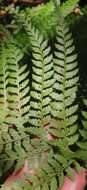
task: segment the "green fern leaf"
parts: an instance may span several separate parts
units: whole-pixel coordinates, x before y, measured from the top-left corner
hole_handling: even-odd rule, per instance
[[[22,59],[23,55],[22,51],[16,46],[16,44],[11,41],[11,42],[8,43],[7,47],[2,47],[0,54],[0,62],[1,60],[0,69],[0,108],[3,112],[3,113],[5,112],[5,115],[9,115],[5,118],[5,123],[19,125],[26,123],[28,119],[29,115],[28,116],[29,110],[29,81],[28,77],[29,73],[27,70],[27,66],[26,65],[22,66],[19,65],[19,61]],[[8,113],[6,113],[7,110]]]
[[[65,17],[72,12],[75,7],[75,5],[80,1],[78,0],[67,0],[69,1],[66,0],[62,5],[60,9],[64,17]]]
[[[9,57],[8,60],[8,64],[9,76],[8,80],[9,84],[8,90],[9,96],[8,95],[9,108],[11,115],[9,119],[12,122],[13,119],[13,124],[15,119],[15,122],[17,118],[17,123],[16,123],[19,127],[22,124],[26,123],[28,119],[29,115],[29,82],[28,78],[29,74],[29,72],[27,70],[27,66],[25,65],[20,67],[19,62],[22,58],[23,56],[22,52],[18,48],[11,44],[8,50]],[[25,108],[26,106],[26,110]],[[11,118],[12,115],[12,119]]]
[[[78,136],[80,135],[77,134],[75,135],[74,135],[68,138],[68,144],[71,145],[75,144],[78,140]]]
[[[33,57],[32,64],[33,62],[32,71],[33,69],[32,78],[32,88],[30,94],[31,99],[30,102],[30,119],[29,121],[31,125],[39,127],[43,125],[45,119],[50,118],[50,95],[52,91],[53,79],[53,67],[52,56],[50,51],[50,47],[47,46],[47,41],[44,41],[42,35],[41,37],[36,29],[36,31],[29,25],[26,29],[28,35],[29,35],[32,47],[32,53]]]
[[[28,123],[29,115],[29,103],[30,99],[29,92],[29,71],[27,71],[27,65],[22,65],[21,60],[22,59],[24,54],[23,53],[21,49],[17,47],[17,45],[11,40],[0,49],[0,114],[1,112],[0,118],[1,116],[0,123],[0,161],[2,162],[3,172],[5,172],[13,165],[15,160],[20,159],[24,159],[29,151],[29,144],[30,142],[26,140],[26,144],[28,148],[24,149],[26,148],[22,145],[22,143],[24,144],[25,139],[28,139],[29,139],[29,135],[24,132],[24,126],[23,126],[27,121]],[[22,153],[22,158],[21,156]],[[10,162],[11,164],[8,163]]]
[[[80,130],[80,132],[81,136],[85,139],[83,140],[87,140],[87,131],[83,129],[84,130]],[[87,126],[87,125],[86,124],[86,126]]]
[[[77,145],[82,149],[87,151],[87,141],[83,141],[85,142],[78,142]]]
[[[69,167],[66,171],[68,176],[73,180],[74,176],[74,173],[71,167]]]
[[[78,67],[76,59],[77,59],[77,55],[73,52],[75,52],[75,47],[73,44],[72,34],[69,31],[69,29],[66,23],[62,20],[60,25],[58,26],[57,30],[57,34],[55,46],[54,57],[54,79],[55,81],[53,86],[53,90],[51,96],[52,99],[51,104],[51,111],[52,117],[56,120],[57,118],[57,124],[52,124],[50,131],[54,136],[58,136],[58,138],[64,138],[62,140],[66,138],[68,142],[68,145],[72,145],[76,143],[78,139],[77,129],[77,125],[76,123],[78,118],[77,113],[78,109],[78,105],[75,105],[76,95],[78,87],[78,83],[77,85],[79,79],[78,76]]]
[[[85,149],[86,153],[87,156],[87,111],[82,111],[82,115],[83,117],[81,123],[82,121],[82,129],[79,130],[81,136],[81,140],[77,142],[77,146],[78,145],[80,149],[84,151]],[[83,99],[83,101],[86,108],[87,106],[87,99]]]
[[[6,49],[4,48],[6,47],[2,47],[0,50],[0,124],[2,125],[4,123],[6,115],[7,115],[8,107],[8,99],[7,101],[8,95],[7,89],[8,81],[8,66],[6,61],[7,59],[7,54],[8,54]]]
[[[40,189],[43,190],[49,190],[49,187],[47,183],[44,183],[42,188]]]
[[[58,184],[57,186],[57,181],[55,177],[54,176],[51,180],[50,186],[50,190],[54,190],[52,189],[57,190]]]

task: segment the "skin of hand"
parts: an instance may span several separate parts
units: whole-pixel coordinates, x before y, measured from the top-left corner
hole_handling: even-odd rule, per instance
[[[74,173],[74,180],[72,180],[67,176],[65,176],[64,184],[62,188],[57,190],[84,190],[84,189],[87,184],[87,178],[86,180],[87,174],[87,170],[83,168],[80,170],[81,171],[77,173],[74,169],[73,171]]]

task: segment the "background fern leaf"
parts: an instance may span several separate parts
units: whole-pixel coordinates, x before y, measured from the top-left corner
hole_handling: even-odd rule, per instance
[[[7,87],[8,85],[8,68],[7,61],[6,63],[8,53],[5,47],[3,46],[4,47],[0,48],[0,122],[1,126],[5,121],[5,118],[7,114],[8,106],[8,99],[7,101],[8,97]]]
[[[81,122],[82,122],[82,126],[80,130],[79,130],[81,137],[81,141],[80,139],[78,143],[77,141],[77,145],[81,148],[79,149],[85,150],[85,154],[87,155],[87,110],[86,112],[87,106],[87,99],[83,99],[84,105],[85,107],[83,111],[82,112],[82,117],[83,115]]]
[[[72,12],[75,7],[75,5],[80,1],[78,0],[67,0],[69,1],[66,0],[62,5],[60,8],[61,11],[64,17],[65,17]]]

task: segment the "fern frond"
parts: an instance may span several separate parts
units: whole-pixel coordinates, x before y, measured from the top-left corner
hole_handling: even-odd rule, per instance
[[[7,90],[8,82],[8,66],[6,61],[7,59],[7,50],[3,47],[1,48],[0,49],[0,124],[2,125],[5,120],[5,117],[7,113],[8,107],[8,94]]]
[[[85,155],[86,154],[87,156],[87,111],[85,110],[83,111],[82,112],[82,117],[83,115],[82,122],[82,129],[78,130],[80,131],[81,139],[77,144],[81,149],[86,151]],[[85,105],[85,109],[87,109],[87,99],[83,99],[84,105]]]
[[[2,47],[0,57],[0,63],[1,61],[0,68],[0,108],[2,111],[2,113],[8,111],[7,116],[4,121],[6,124],[6,122],[9,124],[19,124],[17,125],[23,124],[26,122],[27,122],[29,110],[29,99],[30,101],[29,92],[29,81],[28,77],[29,73],[27,70],[27,66],[26,65],[22,66],[19,65],[19,61],[22,59],[23,55],[22,51],[14,44],[16,43],[9,42],[7,46],[8,47]]]
[[[63,16],[65,17],[72,12],[76,5],[80,0],[66,0],[62,5],[60,8],[60,12],[61,11]]]
[[[24,159],[29,152],[29,145],[30,143],[29,138],[29,134],[24,133],[24,127],[23,125],[28,122],[29,116],[29,103],[30,99],[29,92],[29,72],[27,69],[27,65],[22,65],[22,63],[20,62],[24,55],[21,49],[11,40],[0,49],[0,114],[1,112],[0,118],[1,116],[0,123],[0,161],[2,164],[0,170],[1,170],[1,172],[3,167],[3,172],[5,172],[13,165],[15,160],[22,159]],[[25,143],[26,148],[25,148],[24,144]],[[25,142],[26,138],[26,144]]]
[[[55,136],[62,137],[67,137],[67,138],[69,145],[72,144],[73,144],[77,141],[78,137],[78,134],[76,134],[77,128],[76,122],[78,117],[77,116],[78,105],[75,105],[76,96],[77,88],[78,87],[77,84],[79,79],[78,76],[78,70],[77,63],[76,58],[77,60],[77,55],[74,53],[75,49],[74,45],[73,44],[72,34],[69,31],[69,29],[64,21],[62,21],[57,30],[57,34],[55,46],[54,57],[54,68],[55,72],[54,76],[55,78],[55,82],[53,86],[53,91],[51,95],[52,99],[51,104],[51,113],[53,118],[57,119],[57,121],[56,125],[54,124],[52,124],[52,132]]]
[[[27,34],[29,35],[32,47],[32,53],[33,57],[32,62],[33,66],[32,67],[32,88],[30,94],[31,99],[30,102],[30,118],[29,120],[31,125],[39,127],[43,125],[44,124],[44,120],[49,120],[50,116],[50,95],[52,91],[53,79],[53,65],[52,56],[51,52],[50,47],[47,46],[47,41],[44,41],[42,36],[41,35],[40,36],[38,31],[31,27],[31,25],[30,25],[26,27]]]
[[[27,65],[22,66],[19,65],[19,61],[22,59],[23,55],[22,51],[17,47],[13,44],[10,44],[8,47],[8,54],[9,56],[7,60],[8,68],[8,74],[9,72],[8,81],[9,84],[8,89],[8,96],[9,112],[10,112],[8,118],[7,117],[8,122],[19,126],[22,124],[22,125],[28,121],[29,113],[29,99],[30,101],[29,92],[29,71],[27,71]]]

